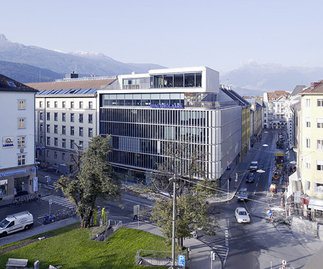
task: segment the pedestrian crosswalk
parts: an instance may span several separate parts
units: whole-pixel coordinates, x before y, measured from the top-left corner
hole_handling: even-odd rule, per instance
[[[215,236],[216,237],[212,236],[203,235],[197,238],[199,239],[199,240],[207,245],[212,248],[220,258],[224,268],[228,255],[229,251],[229,246],[226,231],[225,232],[224,237],[220,236],[221,237]]]
[[[68,200],[67,198],[56,195],[49,195],[47,196],[41,197],[41,200],[48,201],[49,203],[53,203],[65,207],[72,209],[75,208],[75,205]]]
[[[222,263],[223,261],[223,266],[225,266],[226,260],[228,256],[229,249],[230,248],[222,245],[213,245],[212,247],[216,252],[221,259]]]

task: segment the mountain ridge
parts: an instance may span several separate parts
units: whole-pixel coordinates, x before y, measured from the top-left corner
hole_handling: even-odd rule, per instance
[[[45,49],[35,46],[27,46],[22,44],[9,41],[4,34],[0,34],[0,70],[3,74],[25,83],[30,82],[49,81],[64,77],[64,74],[74,71],[85,76],[93,75],[98,76],[114,76],[122,74],[129,74],[133,72],[140,73],[145,73],[151,69],[166,68],[157,64],[145,63],[123,63],[101,53],[80,51],[67,53],[62,51]],[[268,63],[262,64],[255,61],[250,61],[231,71],[220,74],[220,79],[221,83],[230,86],[241,95],[261,95],[265,92],[277,90],[281,90],[292,91],[296,85],[310,85],[311,82],[321,80],[323,72],[323,67],[298,67],[292,66],[288,67],[278,64]]]
[[[139,72],[148,67],[151,69],[162,68],[162,66],[155,64],[131,64],[131,65],[117,61],[110,57],[102,54],[99,58],[97,55],[95,60],[93,56],[83,55],[82,56],[69,53],[65,53],[42,48],[35,46],[28,46],[18,43],[11,42],[2,34],[0,34],[0,60],[8,62],[12,62],[26,64],[37,67],[51,70],[57,73],[69,73],[74,70],[78,73],[109,76],[134,72]]]

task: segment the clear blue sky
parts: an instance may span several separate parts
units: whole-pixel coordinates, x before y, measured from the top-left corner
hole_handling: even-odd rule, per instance
[[[323,21],[322,17],[323,1],[315,0],[188,0],[63,0],[47,1],[43,0],[11,0],[1,2],[0,30],[10,41],[68,52],[75,51],[99,52],[123,62],[145,63],[149,62],[171,67],[206,65],[220,71],[232,70],[252,60],[261,63],[277,63],[286,66],[303,66],[310,67],[323,66],[322,48],[323,40]]]

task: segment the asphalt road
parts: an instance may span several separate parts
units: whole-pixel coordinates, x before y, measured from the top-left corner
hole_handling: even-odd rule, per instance
[[[264,212],[260,212],[260,216],[263,217],[265,212],[266,205],[261,200],[261,198],[265,197],[270,184],[270,177],[272,169],[274,154],[274,149],[272,145],[275,144],[275,134],[271,132],[263,134],[262,144],[254,159],[258,161],[259,168],[265,171],[264,173],[256,173],[255,182],[253,183],[246,183],[246,181],[242,181],[240,188],[247,188],[250,200],[243,202],[238,202],[236,198],[231,201],[230,203],[222,205],[224,213],[228,219],[229,229],[230,233],[229,237],[230,243],[230,249],[225,268],[237,268],[237,264],[242,269],[252,269],[265,268],[260,266],[258,259],[259,253],[262,248],[261,242],[257,239],[256,226],[258,227],[262,220],[259,216],[253,216],[251,209],[257,207],[263,208]],[[237,206],[244,206],[251,214],[252,224],[238,224],[234,217],[234,211]],[[267,147],[262,145],[267,143]],[[260,225],[265,229],[265,226]]]
[[[276,150],[276,142],[278,135],[278,131],[269,131],[263,134],[262,144],[256,153],[254,160],[257,160],[261,169],[266,172],[257,175],[254,183],[247,183],[243,180],[240,187],[248,189],[250,201],[242,202],[238,202],[236,198],[227,203],[221,204],[219,206],[222,221],[226,226],[228,230],[227,238],[228,244],[228,254],[226,258],[225,268],[253,269],[274,268],[281,268],[282,260],[286,260],[289,268],[302,268],[316,251],[320,243],[317,240],[309,238],[306,242],[300,241],[292,232],[289,227],[282,224],[275,226],[266,219],[266,214],[269,204],[273,203],[268,192],[271,181],[274,162],[274,154]],[[243,206],[251,213],[251,224],[238,224],[235,219],[234,214],[234,209],[239,206]],[[263,144],[269,145],[264,148]]]
[[[246,202],[238,202],[236,198],[227,203],[217,204],[214,213],[218,221],[217,235],[213,237],[202,235],[198,238],[215,249],[222,258],[225,264],[225,268],[254,269],[265,268],[272,269],[279,268],[283,259],[287,260],[288,264],[292,266],[291,268],[302,268],[316,251],[315,247],[311,249],[311,238],[306,242],[300,242],[286,226],[279,226],[275,227],[266,220],[265,216],[270,200],[267,195],[271,180],[274,161],[275,144],[277,137],[277,132],[273,131],[269,131],[263,134],[262,142],[260,148],[253,148],[254,154],[254,160],[257,160],[261,169],[266,172],[256,175],[255,183],[246,183],[245,176],[239,188],[247,187],[250,199]],[[127,223],[133,219],[133,206],[140,205],[142,210],[153,205],[153,201],[133,195],[129,193],[123,193],[121,202],[104,202],[99,205],[105,206],[109,213],[109,218],[116,221],[120,220]],[[0,219],[4,218],[6,215],[25,210],[29,210],[34,216],[41,216],[49,211],[49,203],[45,199],[40,201],[28,203],[20,206],[9,206],[0,208]],[[245,206],[251,215],[251,224],[238,224],[234,217],[234,209],[239,206]],[[52,203],[52,212],[65,207],[62,204]],[[57,194],[52,190],[48,190],[47,195],[54,195],[53,200]],[[245,172],[248,168],[247,164],[245,170],[240,172]],[[42,172],[43,177],[48,173]],[[265,144],[269,145],[267,147],[263,146]],[[56,180],[55,175],[53,175],[54,180]],[[36,222],[35,225],[41,225]]]

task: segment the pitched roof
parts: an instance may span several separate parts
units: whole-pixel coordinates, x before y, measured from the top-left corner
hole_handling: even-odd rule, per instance
[[[291,94],[290,93],[285,91],[275,91],[273,92],[269,92],[267,93],[268,99],[268,101],[274,100],[282,96],[287,97]]]
[[[240,105],[245,107],[246,106],[251,106],[249,102],[247,101],[237,93],[231,89],[226,89],[225,87],[221,87],[221,90],[225,93]]]
[[[12,79],[1,74],[0,75],[0,91],[15,92],[37,92],[37,90],[33,89],[33,88],[19,82]]]
[[[81,79],[73,79],[65,81],[44,82],[40,83],[28,83],[27,85],[34,88],[38,90],[61,90],[66,89],[64,90],[79,89],[99,89],[111,84],[111,83],[116,80],[111,78],[112,79],[87,79],[89,80]]]
[[[297,95],[297,94],[308,86],[304,85],[296,85],[294,89],[291,94],[291,96]]]
[[[322,80],[318,82],[312,82],[310,87],[307,88],[300,92],[300,94],[323,94],[323,80]]]

